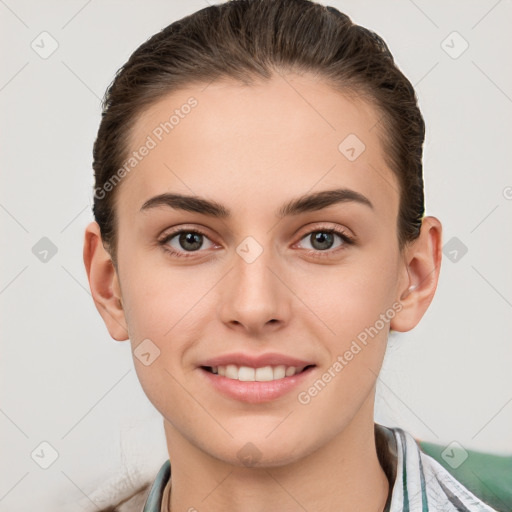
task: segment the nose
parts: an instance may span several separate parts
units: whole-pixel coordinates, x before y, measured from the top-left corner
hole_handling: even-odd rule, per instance
[[[254,336],[262,335],[270,330],[273,332],[289,322],[290,302],[292,294],[285,284],[286,280],[280,265],[270,250],[263,250],[254,259],[254,248],[250,248],[249,251],[253,250],[252,257],[248,257],[240,250],[234,256],[232,269],[225,278],[225,285],[220,287],[219,310],[221,321],[232,329],[238,329]]]

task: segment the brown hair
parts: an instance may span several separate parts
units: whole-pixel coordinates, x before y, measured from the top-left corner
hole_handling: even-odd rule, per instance
[[[397,224],[398,241],[400,249],[418,236],[424,213],[422,155],[425,127],[413,86],[397,67],[385,42],[372,31],[353,23],[349,17],[332,7],[320,5],[309,0],[230,0],[222,4],[209,6],[170,24],[143,43],[117,72],[104,97],[102,117],[93,151],[93,167],[95,172],[94,215],[100,227],[103,242],[117,267],[117,237],[116,200],[119,187],[111,186],[129,154],[130,135],[138,116],[146,109],[173,91],[195,83],[208,83],[214,80],[232,78],[243,84],[252,84],[254,79],[269,80],[275,71],[309,72],[319,77],[338,91],[364,99],[372,104],[379,116],[379,133],[384,146],[386,162],[396,175],[400,186],[400,203]]]

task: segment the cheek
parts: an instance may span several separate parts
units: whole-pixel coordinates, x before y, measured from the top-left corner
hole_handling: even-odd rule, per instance
[[[295,288],[297,295],[302,298],[311,314],[310,318],[315,319],[324,332],[339,340],[346,340],[356,336],[362,330],[374,324],[379,317],[392,306],[393,302],[397,276],[397,267],[395,258],[382,253],[377,257],[370,254],[356,258],[349,263],[338,266],[319,268],[304,274],[302,278],[295,281]]]
[[[153,259],[143,254],[133,254],[130,259],[126,258],[124,262],[122,280],[123,302],[125,306],[126,318],[133,342],[146,338],[165,339],[173,334],[173,330],[182,329],[188,313],[192,310],[202,294],[200,280],[194,277],[193,267],[172,269],[161,257],[158,264],[154,263]]]
[[[199,337],[196,332],[198,323],[196,314],[201,309],[197,304],[198,298],[205,293],[199,293],[198,287],[190,286],[191,280],[178,279],[172,272],[155,269],[140,271],[143,266],[137,266],[135,260],[126,273],[128,283],[122,291],[126,297],[126,318],[130,335],[130,340],[134,363],[138,378],[147,397],[159,411],[165,412],[172,409],[190,406],[178,382],[182,380],[183,356],[191,344]],[[150,352],[149,362],[139,355],[145,352]]]
[[[311,407],[305,409],[316,411],[314,421],[321,423],[325,420],[324,413],[332,410],[333,406],[339,407],[339,416],[331,426],[335,430],[348,421],[370,394],[380,371],[386,348],[391,316],[386,316],[389,311],[394,315],[393,305],[393,288],[396,273],[392,257],[387,260],[382,258],[361,258],[358,263],[341,268],[326,278],[321,278],[318,274],[314,280],[319,286],[307,288],[307,303],[314,316],[307,313],[309,318],[318,325],[319,329],[312,329],[321,340],[329,354],[322,369],[327,385],[317,380],[309,382],[303,390],[306,400],[311,400]],[[322,380],[322,375],[315,378]]]

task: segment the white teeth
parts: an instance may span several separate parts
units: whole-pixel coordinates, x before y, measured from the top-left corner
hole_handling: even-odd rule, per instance
[[[288,377],[293,376],[296,372],[296,368],[294,367],[287,367],[286,369],[285,376]]]
[[[277,379],[281,379],[285,377],[286,373],[286,368],[284,365],[280,365],[273,368],[273,378],[277,380]]]
[[[273,370],[271,366],[266,366],[261,368],[257,368],[255,372],[255,380],[261,382],[274,380]]]
[[[224,376],[230,379],[248,382],[252,381],[265,382],[282,379],[286,377],[290,377],[300,372],[304,369],[291,366],[288,367],[284,365],[272,366],[268,366],[257,368],[242,366],[237,366],[233,364],[223,366],[211,367],[212,373],[216,373],[220,376]]]
[[[255,370],[254,368],[246,367],[243,366],[238,369],[238,380],[243,381],[254,381],[255,379]]]
[[[225,377],[238,380],[238,367],[230,364],[226,366],[225,375]]]

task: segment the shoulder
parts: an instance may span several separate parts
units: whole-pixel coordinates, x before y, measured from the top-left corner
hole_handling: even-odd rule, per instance
[[[418,445],[422,451],[437,467],[446,472],[457,482],[485,503],[499,511],[512,511],[512,454],[498,454],[466,449],[457,442],[453,442],[447,445],[443,445],[422,441],[417,441]]]
[[[160,468],[153,482],[147,482],[143,484],[134,492],[130,495],[124,498],[122,501],[118,500],[116,505],[103,509],[98,512],[160,512],[162,500],[166,486],[170,478],[171,472],[169,459],[167,459]]]
[[[397,444],[397,473],[393,493],[396,503],[409,504],[412,510],[422,510],[421,505],[427,505],[432,510],[476,512],[489,512],[505,510],[511,510],[505,502],[500,503],[499,497],[483,492],[482,485],[470,485],[471,491],[466,485],[477,482],[477,477],[470,482],[466,479],[463,483],[450,471],[431,455],[435,453],[441,455],[446,448],[439,446],[439,451],[429,450],[430,454],[423,451],[422,443],[400,428],[391,429]],[[429,447],[438,446],[430,444]]]
[[[146,482],[127,496],[116,495],[111,501],[111,504],[96,511],[97,512],[143,512],[152,484],[151,482]]]

